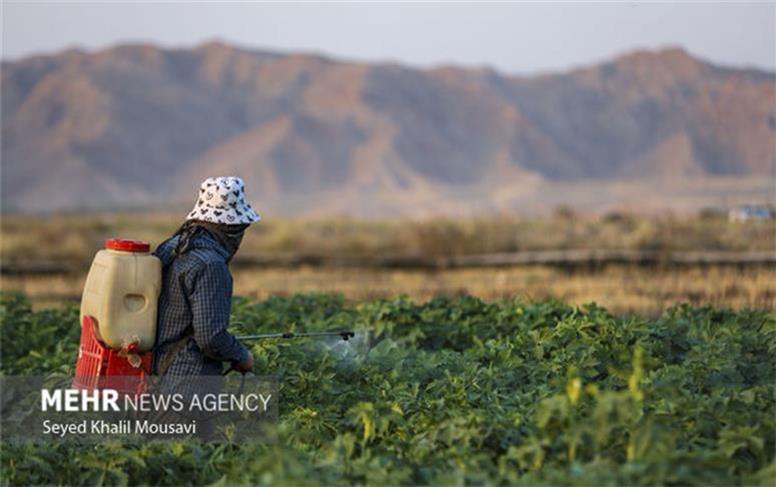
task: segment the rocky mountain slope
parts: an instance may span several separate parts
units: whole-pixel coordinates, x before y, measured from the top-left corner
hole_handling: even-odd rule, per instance
[[[309,55],[287,55],[238,49],[218,42],[187,50],[167,50],[148,45],[126,45],[91,53],[72,51],[2,63],[2,202],[4,211],[94,210],[188,204],[197,182],[207,176],[233,174],[245,177],[252,199],[275,213],[348,213],[366,215],[510,211],[529,198],[553,204],[566,200],[541,188],[607,187],[610,182],[647,185],[658,192],[666,183],[721,178],[767,181],[774,179],[776,127],[774,73],[729,69],[699,61],[681,49],[634,52],[602,64],[564,73],[531,77],[510,76],[491,70],[450,67],[422,70],[391,64],[355,64]],[[574,190],[568,190],[568,203],[574,204]]]

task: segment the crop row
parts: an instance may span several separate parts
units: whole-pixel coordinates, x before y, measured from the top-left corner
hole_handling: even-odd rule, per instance
[[[364,483],[378,485],[443,483],[550,484],[768,484],[776,475],[774,459],[776,430],[776,315],[763,311],[736,311],[676,306],[657,318],[617,317],[594,305],[575,308],[556,301],[530,303],[512,299],[489,303],[470,297],[415,303],[403,298],[350,305],[335,295],[297,295],[254,303],[235,298],[232,327],[238,332],[356,329],[357,337],[349,343],[278,339],[253,345],[258,372],[276,376],[280,385],[280,413],[277,443],[203,444],[192,441],[149,443],[138,447],[111,443],[95,446],[59,444],[2,444],[2,484],[19,484],[266,483],[309,484]],[[23,296],[2,296],[2,373],[6,375],[64,375],[73,373],[79,332],[75,307],[33,312]]]

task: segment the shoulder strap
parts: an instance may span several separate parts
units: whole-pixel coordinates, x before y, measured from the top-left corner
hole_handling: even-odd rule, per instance
[[[161,376],[165,375],[177,356],[181,353],[188,343],[190,338],[193,336],[193,330],[189,330],[184,336],[174,343],[167,353],[163,357],[157,367],[157,371],[156,375]]]
[[[157,370],[156,376],[164,376],[180,352],[182,352],[188,343],[189,339],[193,336],[193,329],[190,329],[187,333],[172,345],[169,350],[164,356],[156,368]],[[188,251],[186,248],[183,252],[178,252],[176,247],[173,251],[172,258],[167,263],[163,265],[163,272],[182,254]]]

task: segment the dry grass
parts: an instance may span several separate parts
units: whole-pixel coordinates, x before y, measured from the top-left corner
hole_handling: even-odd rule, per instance
[[[640,217],[618,214],[601,217],[572,215],[566,212],[548,219],[492,218],[461,220],[439,219],[419,221],[370,221],[342,219],[265,221],[251,228],[247,234],[238,258],[271,258],[281,256],[308,256],[334,260],[342,258],[367,260],[380,257],[419,256],[429,258],[528,250],[569,249],[623,249],[669,251],[698,250],[729,250],[740,251],[776,249],[776,222],[729,223],[721,218]],[[180,222],[176,215],[144,214],[58,215],[32,221],[19,216],[3,216],[0,253],[4,268],[28,264],[48,264],[78,272],[87,266],[106,238],[117,237],[145,239],[155,245],[174,232]]]
[[[656,314],[678,302],[736,308],[756,308],[776,310],[776,268],[697,267],[669,269],[628,266],[610,266],[601,271],[579,271],[570,273],[551,267],[531,266],[499,269],[460,269],[436,271],[323,268],[306,267],[295,269],[244,269],[234,271],[235,294],[257,299],[303,292],[342,293],[348,300],[359,301],[405,294],[417,300],[425,300],[437,295],[473,294],[488,300],[517,295],[532,299],[555,297],[577,304],[596,302],[618,313]],[[8,276],[3,279],[2,289],[21,291],[29,295],[38,307],[51,305],[65,300],[78,301],[84,276],[61,276]]]
[[[237,258],[271,258],[279,256],[318,256],[335,263],[342,258],[369,260],[389,256],[417,256],[431,258],[543,249],[620,249],[670,251],[696,250],[773,251],[776,247],[776,222],[729,223],[723,218],[677,218],[669,215],[642,217],[616,213],[601,217],[576,215],[567,210],[547,219],[489,218],[462,220],[439,219],[419,221],[370,221],[342,219],[264,221],[250,229]],[[438,294],[472,294],[488,299],[517,295],[538,299],[554,296],[574,303],[597,302],[621,313],[640,312],[655,313],[679,301],[722,306],[776,309],[776,270],[772,267],[647,267],[611,265],[599,271],[581,270],[571,272],[552,267],[534,266],[491,269],[405,270],[328,267],[268,268],[235,268],[235,293],[258,299],[299,292],[336,292],[354,301],[405,294],[422,301]],[[0,246],[3,268],[52,265],[66,271],[56,275],[3,275],[1,289],[24,291],[39,305],[78,299],[89,263],[106,238],[121,237],[145,239],[156,245],[172,233],[179,224],[179,217],[166,214],[56,215],[34,221],[18,216],[3,216]]]

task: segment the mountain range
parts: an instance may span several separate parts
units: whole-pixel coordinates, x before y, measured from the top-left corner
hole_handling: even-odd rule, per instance
[[[444,67],[421,69],[399,65],[346,62],[309,54],[286,54],[242,49],[216,41],[191,49],[162,49],[152,45],[122,45],[94,52],[72,50],[2,63],[2,211],[34,212],[166,208],[182,208],[193,202],[199,181],[213,175],[238,175],[245,179],[250,199],[270,214],[344,214],[364,216],[402,216],[522,211],[564,204],[595,208],[614,205],[670,207],[677,201],[708,203],[707,194],[723,201],[744,197],[766,198],[772,195],[776,161],[776,78],[773,72],[722,67],[696,58],[679,48],[631,52],[604,63],[555,74],[516,77],[485,68]]]

